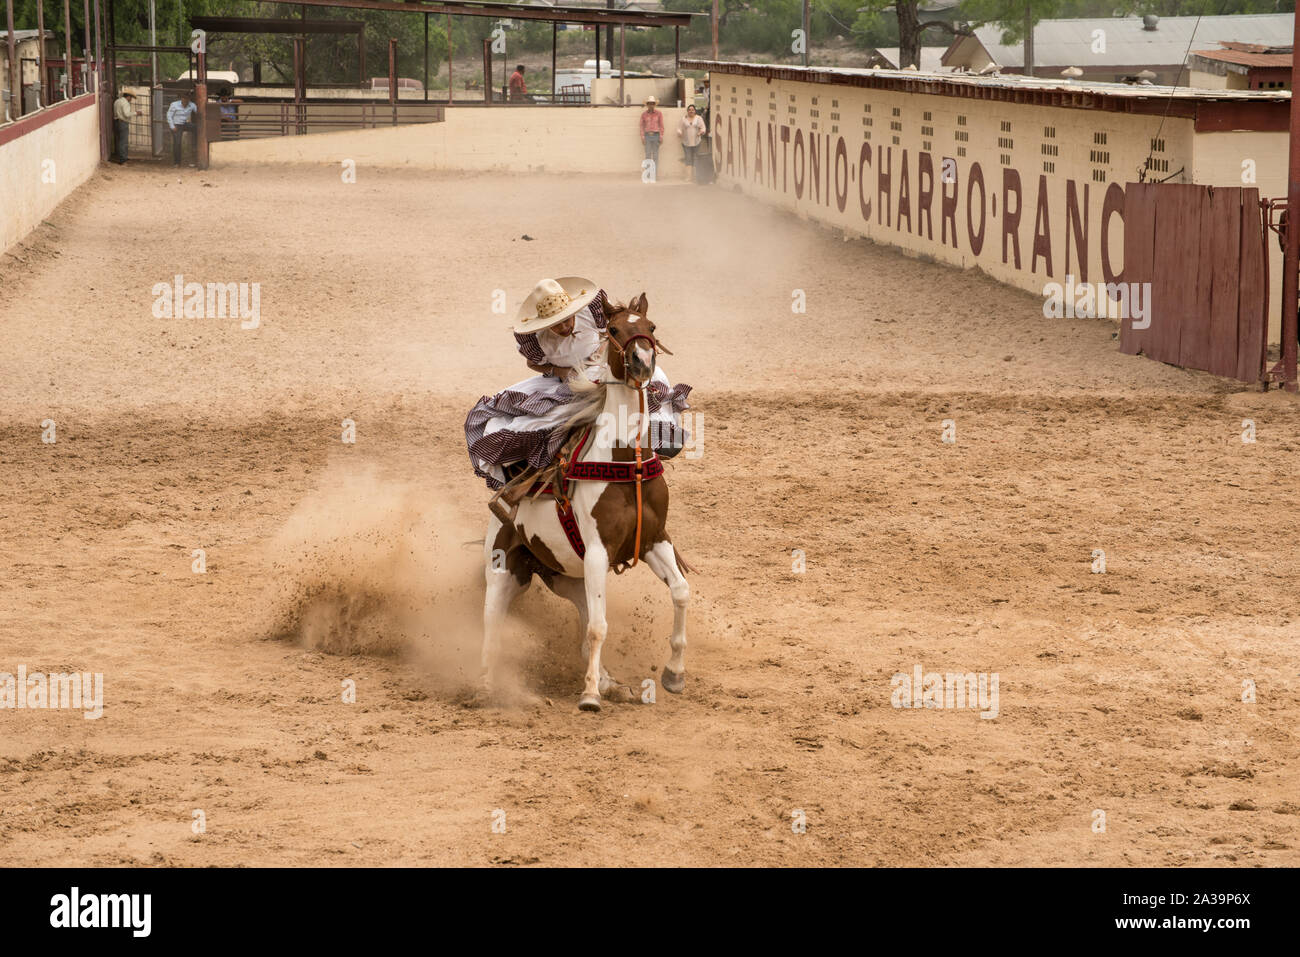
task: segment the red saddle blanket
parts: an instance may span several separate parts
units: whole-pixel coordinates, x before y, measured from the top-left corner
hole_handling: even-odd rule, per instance
[[[630,483],[638,480],[637,462],[586,462],[578,460],[590,436],[590,426],[579,441],[563,470],[563,481],[600,481],[612,483]],[[566,495],[557,495],[553,482],[537,482],[528,492],[529,496],[547,494],[554,496],[558,520],[570,544],[579,558],[585,557],[585,545],[570,503]],[[640,477],[642,481],[649,481],[662,475],[664,471],[663,461],[651,449],[649,457],[641,460]]]
[[[564,481],[600,481],[614,483],[628,483],[637,481],[637,464],[633,461],[626,462],[582,461],[578,460],[590,436],[590,427],[583,434],[564,468]],[[646,482],[658,477],[664,473],[663,461],[651,450],[648,458],[643,459],[641,465],[641,479]],[[540,494],[555,494],[552,482],[537,482],[528,491],[529,496]]]

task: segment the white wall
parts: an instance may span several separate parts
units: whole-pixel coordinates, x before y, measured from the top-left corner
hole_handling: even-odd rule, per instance
[[[0,145],[0,249],[7,249],[27,235],[65,198],[93,175],[100,162],[98,111],[93,93],[22,118],[18,125],[28,129],[16,138]],[[41,125],[36,124],[54,111],[71,108],[69,112]],[[7,125],[0,132],[11,131]]]
[[[1197,133],[1192,118],[1041,105],[714,72],[712,76],[713,154],[720,184],[821,223],[964,268],[978,268],[1001,281],[1041,296],[1048,282],[1106,281],[1123,270],[1123,190],[1151,157],[1156,180],[1228,186],[1258,185],[1261,197],[1285,195],[1287,134],[1249,132]],[[1269,274],[1276,289],[1282,266],[1273,243]],[[1252,160],[1255,182],[1242,181],[1244,160]],[[1274,294],[1272,340],[1278,336]]]
[[[639,107],[451,107],[446,110],[444,122],[397,127],[213,143],[210,155],[212,165],[258,163],[337,163],[350,158],[360,166],[397,167],[483,171],[608,173],[640,178],[644,154],[639,135]],[[685,110],[662,107],[667,131],[660,158],[659,181],[687,180],[675,129]]]

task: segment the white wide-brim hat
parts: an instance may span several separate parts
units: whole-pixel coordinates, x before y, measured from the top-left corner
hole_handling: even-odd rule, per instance
[[[558,279],[544,279],[539,282],[520,307],[513,326],[514,331],[520,333],[534,333],[558,324],[588,306],[597,297],[598,289],[591,280],[580,277],[562,277]]]
[[[650,104],[657,104],[657,100],[655,96],[651,95],[647,96],[644,102]]]

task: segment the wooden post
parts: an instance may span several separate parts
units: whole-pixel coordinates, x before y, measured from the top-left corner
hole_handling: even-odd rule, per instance
[[[7,25],[8,31],[7,41],[9,74],[8,81],[10,90],[11,110],[11,119],[15,120],[21,115],[20,84],[16,50],[13,5],[13,0],[6,0]]]
[[[49,104],[46,60],[46,43],[43,10],[43,0],[36,0],[37,15],[38,49],[38,74],[39,90],[38,105],[43,107]]]
[[[100,0],[93,0],[95,29],[94,45],[95,63],[94,77],[96,86],[96,94],[100,115],[100,133],[101,161],[106,162],[111,154],[111,106],[108,99],[103,47],[104,29]]]
[[[83,76],[82,83],[83,93],[90,91],[92,53],[90,7],[90,0],[83,0],[84,30],[83,57]]]
[[[806,67],[809,63],[810,31],[810,0],[803,0],[802,5],[802,18],[803,46],[802,65]]]
[[[424,93],[423,98],[426,103],[428,99],[429,77],[429,13],[425,13],[424,18]]]
[[[1035,67],[1034,62],[1035,55],[1034,50],[1034,26],[1032,16],[1032,8],[1026,1],[1025,12],[1023,51],[1024,64],[1023,71],[1025,76],[1034,76]]]
[[[719,36],[718,31],[718,0],[712,0],[711,15],[711,57],[715,62],[718,58],[718,40]]]
[[[390,37],[388,47],[388,56],[389,64],[388,68],[389,102],[392,109],[392,124],[397,126],[397,104],[398,100],[396,56],[397,48],[397,39]]]
[[[446,16],[446,28],[448,63],[448,105],[451,105],[454,101],[453,64],[452,29],[451,16],[449,11]]]
[[[197,56],[196,82],[195,87],[195,102],[198,120],[195,137],[196,167],[200,170],[206,170],[209,164],[207,118],[207,85],[206,52],[205,46],[201,46]]]
[[[1293,61],[1292,68],[1292,84],[1293,94],[1290,105],[1288,185],[1281,304],[1281,360],[1273,372],[1287,391],[1297,392],[1297,311],[1300,306],[1300,96],[1295,83],[1296,69]],[[1300,17],[1296,17],[1295,40],[1300,41]]]
[[[558,90],[556,77],[557,63],[558,22],[553,21],[553,37],[551,70],[552,80],[552,103],[556,102],[556,97]]]
[[[605,28],[605,44],[610,53],[612,61],[613,41],[613,24],[608,24]],[[610,10],[616,9],[616,4],[615,0],[606,0],[606,8]]]
[[[626,105],[625,100],[625,24],[620,24],[620,72],[619,95],[619,105],[622,106]]]
[[[482,42],[483,56],[483,69],[485,105],[490,107],[493,103],[492,88],[493,81],[492,76],[491,63],[492,55],[490,38],[484,38]]]
[[[294,95],[295,131],[299,136],[307,133],[305,96],[306,92],[305,59],[305,53],[306,35],[293,36],[294,66]]]
[[[595,29],[596,41],[596,60],[595,58],[596,68],[595,76],[598,80],[600,77],[600,64],[601,60],[600,55],[601,48],[600,41],[600,34],[601,32],[598,24]]]
[[[72,26],[70,18],[70,0],[64,0],[63,8],[65,29],[64,58],[65,86],[63,90],[64,99],[71,99],[72,77]]]
[[[116,97],[118,91],[115,16],[115,0],[107,0],[105,31],[105,35],[108,47],[106,78],[107,90],[110,109],[109,114],[111,118],[111,103]]]

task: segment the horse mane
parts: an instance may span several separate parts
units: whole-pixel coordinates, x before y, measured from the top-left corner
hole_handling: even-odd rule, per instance
[[[608,361],[609,347],[606,326],[600,347],[589,367],[599,369],[598,382],[592,382],[582,370],[574,370],[565,382],[575,396],[574,411],[565,425],[572,427],[593,423],[603,409],[607,392],[607,381],[611,374]],[[607,320],[610,315],[626,310],[626,305],[606,300],[608,308],[604,310]]]

